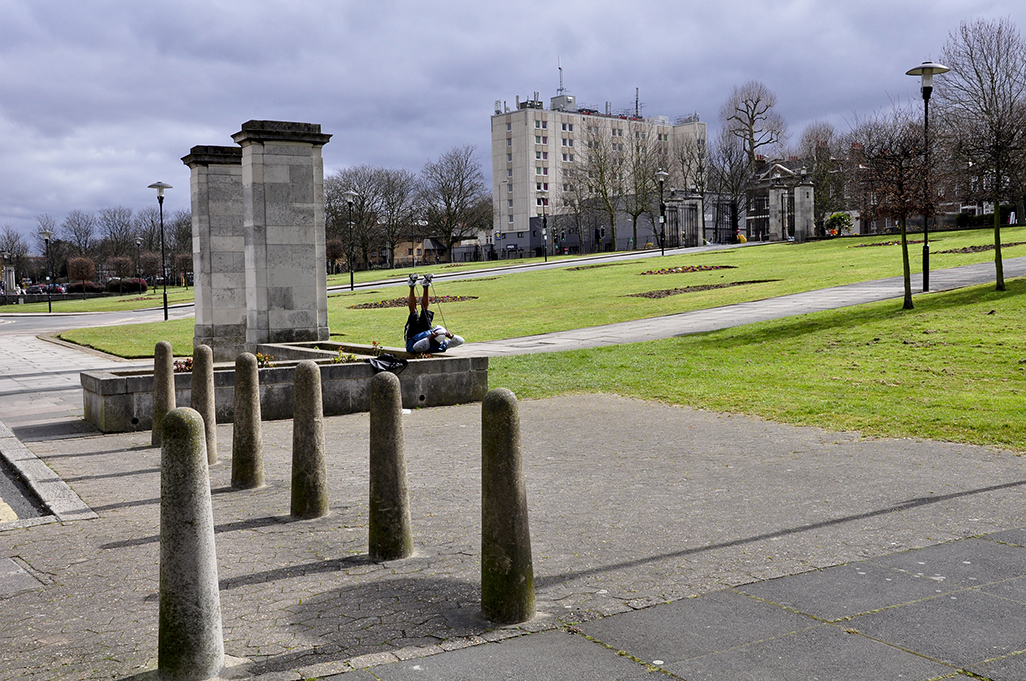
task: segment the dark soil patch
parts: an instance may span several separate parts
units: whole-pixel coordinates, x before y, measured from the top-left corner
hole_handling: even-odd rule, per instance
[[[892,241],[873,243],[858,244],[848,247],[851,248],[873,247],[884,246],[900,245],[902,241],[898,240],[899,241]],[[916,244],[923,243],[923,240],[907,240],[907,244]]]
[[[977,253],[994,250],[995,246],[992,244],[987,245],[971,246],[958,249],[939,251],[935,254],[958,254]],[[1026,242],[1014,242],[1010,243],[1003,243],[1002,248],[1012,247],[1026,244]]]
[[[347,309],[373,309],[394,308],[407,307],[408,303],[408,297],[404,297],[376,302],[352,305]],[[439,303],[449,303],[460,302],[477,299],[477,296],[434,296],[429,299],[432,304]],[[420,300],[420,296],[418,296],[418,301]]]
[[[640,297],[653,299],[657,299],[687,293],[705,291],[724,288],[754,284],[766,283],[780,281],[777,279],[768,279],[766,280],[752,280],[721,284],[699,285],[687,287],[652,291],[634,294],[628,294],[629,297]]]

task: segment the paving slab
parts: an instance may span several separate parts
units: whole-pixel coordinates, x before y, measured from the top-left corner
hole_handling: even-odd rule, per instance
[[[561,631],[552,631],[517,638],[476,648],[470,648],[444,655],[403,662],[375,668],[372,674],[382,681],[477,681],[490,678],[508,681],[565,681],[569,679],[600,679],[612,681],[632,681],[643,678],[660,679],[666,676],[654,673],[641,664],[584,638]]]
[[[1026,626],[1026,605],[990,595],[977,590],[963,590],[922,601],[857,617],[849,621],[846,625],[862,634],[957,668],[969,668],[991,660],[1026,651]]]
[[[789,635],[757,642],[746,646],[665,666],[667,671],[688,681],[876,681],[882,680],[931,681],[954,672],[953,668],[831,625],[821,625]]]
[[[869,562],[858,562],[738,587],[740,592],[825,621],[834,621],[935,596],[946,586],[947,590],[960,589],[954,583],[946,585],[922,576],[909,574],[898,569],[882,567]]]
[[[948,590],[954,585],[965,587],[978,587],[989,583],[1011,579],[1026,575],[1026,548],[1008,545],[981,538],[973,538],[947,546],[935,546],[920,550],[893,554],[874,560],[879,565],[902,570],[908,574],[934,581],[940,589]]]

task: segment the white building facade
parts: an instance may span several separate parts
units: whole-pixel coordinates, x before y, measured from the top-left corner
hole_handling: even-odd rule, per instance
[[[498,252],[533,251],[543,243],[537,229],[538,218],[544,214],[548,217],[571,212],[566,199],[574,190],[575,172],[587,168],[590,144],[599,139],[622,152],[632,139],[644,139],[646,144],[660,159],[660,165],[673,175],[675,147],[686,137],[700,141],[700,149],[705,149],[706,125],[693,116],[672,121],[666,116],[642,118],[635,113],[613,112],[608,102],[603,113],[592,107],[578,105],[573,95],[561,94],[551,98],[548,110],[535,92],[534,98],[522,102],[517,97],[513,110],[498,100],[491,120],[492,142],[493,241]],[[623,240],[618,233],[617,250],[630,246]]]

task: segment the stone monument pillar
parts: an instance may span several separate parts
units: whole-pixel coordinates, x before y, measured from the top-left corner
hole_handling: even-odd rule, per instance
[[[782,210],[782,199],[785,195],[787,190],[780,182],[775,182],[770,188],[768,193],[769,197],[769,208],[768,231],[770,240],[787,239],[785,219],[785,216]]]
[[[803,179],[794,189],[795,242],[802,242],[815,235],[814,198],[814,185],[803,173]]]
[[[252,120],[243,124],[241,131],[231,137],[242,147],[242,182],[247,310],[246,345],[251,352],[260,343],[315,341],[328,339],[322,147],[332,136],[321,133],[319,124]]]
[[[242,150],[238,147],[214,146],[195,146],[182,160],[191,170],[191,193],[194,271],[196,275],[195,290],[195,326],[194,345],[208,345],[213,350],[214,361],[231,361],[245,349],[247,318],[245,244],[242,198]]]

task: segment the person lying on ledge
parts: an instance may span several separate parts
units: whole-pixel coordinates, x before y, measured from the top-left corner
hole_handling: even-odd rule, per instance
[[[417,354],[445,352],[449,347],[456,347],[465,343],[463,338],[448,331],[444,326],[432,326],[434,312],[429,309],[430,302],[429,289],[433,275],[427,274],[419,280],[423,288],[420,311],[418,314],[415,288],[418,281],[418,275],[412,273],[409,277],[409,295],[408,299],[409,315],[404,332],[407,352]]]

